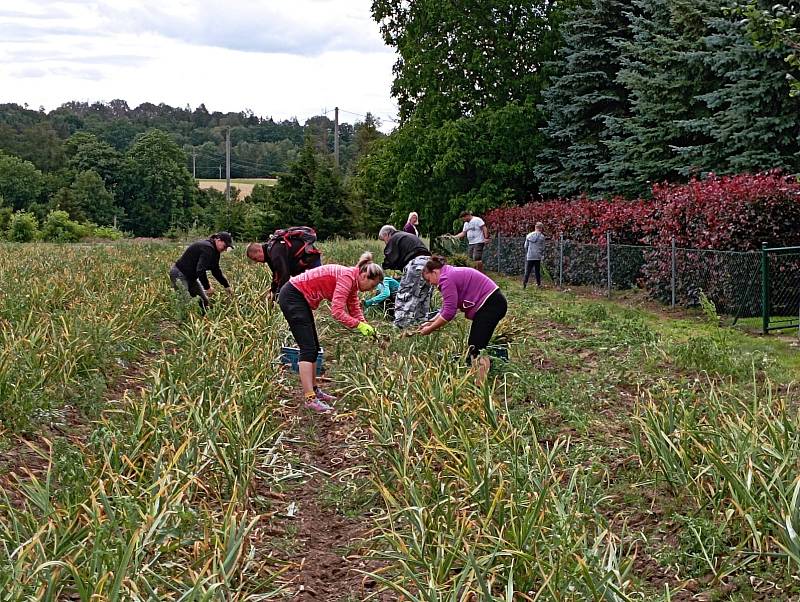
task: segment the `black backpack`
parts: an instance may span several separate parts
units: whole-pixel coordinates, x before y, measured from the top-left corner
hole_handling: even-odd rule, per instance
[[[272,245],[279,241],[283,241],[292,252],[291,254],[296,260],[311,255],[321,255],[321,251],[314,246],[317,239],[316,231],[312,228],[307,226],[296,226],[283,229],[278,229],[272,234],[267,242],[268,250],[272,248]],[[303,244],[298,244],[301,240]]]

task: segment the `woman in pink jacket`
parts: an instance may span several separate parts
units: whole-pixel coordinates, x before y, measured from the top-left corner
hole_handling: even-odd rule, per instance
[[[317,386],[314,366],[320,349],[313,313],[324,299],[331,303],[331,313],[336,320],[349,329],[356,329],[365,336],[374,334],[375,330],[365,321],[358,295],[359,291],[370,291],[383,281],[384,275],[381,266],[372,262],[372,253],[364,253],[355,267],[327,264],[291,278],[280,290],[278,302],[299,347],[299,373],[306,407],[316,412],[327,412],[333,409],[327,402],[336,400]]]
[[[443,305],[438,315],[433,320],[423,324],[419,330],[420,334],[426,335],[442,327],[454,318],[459,310],[463,311],[466,318],[472,321],[468,342],[468,352],[470,360],[478,359],[478,383],[483,381],[490,367],[489,357],[478,357],[481,350],[487,347],[497,325],[507,312],[507,301],[496,283],[484,274],[473,268],[448,266],[442,256],[432,256],[425,265],[422,272],[423,278],[430,284],[438,287],[443,299]]]

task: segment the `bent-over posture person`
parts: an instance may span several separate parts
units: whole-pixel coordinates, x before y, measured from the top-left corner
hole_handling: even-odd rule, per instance
[[[442,256],[432,256],[423,269],[423,278],[432,285],[438,286],[444,302],[439,313],[432,321],[427,322],[420,327],[419,333],[426,335],[442,327],[454,318],[458,310],[463,311],[466,318],[472,321],[468,341],[468,352],[470,363],[478,358],[478,383],[483,381],[490,367],[489,357],[479,357],[480,351],[487,347],[497,325],[507,312],[507,301],[496,283],[484,274],[473,268],[448,266]]]
[[[294,227],[276,231],[266,243],[251,243],[247,246],[246,254],[249,259],[255,262],[267,264],[272,272],[270,291],[273,298],[277,297],[280,290],[292,276],[298,275],[309,269],[322,266],[321,251],[315,247],[313,243],[316,239],[316,233],[310,227]]]
[[[365,308],[373,307],[379,309],[393,319],[397,291],[399,290],[400,284],[397,280],[386,275],[382,282],[376,287],[374,296],[365,300],[364,303]]]
[[[384,225],[379,232],[379,239],[385,243],[383,269],[403,270],[395,302],[394,325],[399,328],[405,328],[424,321],[430,307],[432,288],[422,277],[422,270],[431,253],[420,238],[412,234],[398,231],[392,225]]]
[[[279,293],[278,302],[299,348],[299,373],[306,408],[319,412],[327,412],[333,409],[328,403],[336,400],[317,385],[315,367],[320,348],[313,312],[324,299],[331,303],[331,313],[336,320],[349,329],[356,329],[365,336],[374,335],[375,329],[367,323],[362,312],[358,293],[373,290],[384,278],[382,267],[372,262],[372,253],[364,253],[355,268],[334,264],[327,264],[291,278]]]
[[[172,267],[169,274],[173,287],[177,290],[184,289],[192,297],[197,297],[202,313],[205,314],[210,304],[208,297],[214,293],[209,281],[206,272],[210,270],[214,277],[225,289],[227,293],[231,294],[231,288],[219,265],[221,253],[228,249],[234,249],[231,233],[225,232],[219,232],[204,240],[194,242],[187,247],[182,255]]]

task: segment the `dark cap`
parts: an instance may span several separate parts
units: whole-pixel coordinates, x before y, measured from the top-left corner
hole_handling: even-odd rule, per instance
[[[231,235],[229,232],[223,231],[212,235],[212,238],[218,239],[223,241],[226,245],[228,247],[232,249],[234,248],[233,240]]]

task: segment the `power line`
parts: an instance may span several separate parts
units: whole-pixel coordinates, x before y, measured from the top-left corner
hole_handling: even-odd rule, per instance
[[[237,157],[235,161],[232,158],[232,165],[237,164],[241,167],[260,167],[263,165],[260,161]],[[224,157],[216,157],[205,155],[204,158],[214,161],[219,162],[224,162]]]

